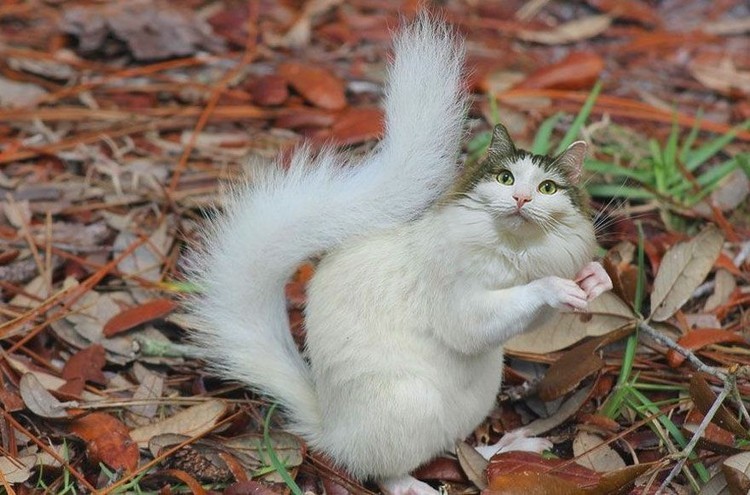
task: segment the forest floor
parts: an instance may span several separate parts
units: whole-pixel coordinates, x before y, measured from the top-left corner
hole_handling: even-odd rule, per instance
[[[270,161],[306,140],[361,152],[371,148],[382,133],[382,86],[393,30],[418,10],[417,1],[357,0],[205,0],[73,1],[12,0],[0,3],[0,419],[0,484],[7,493],[338,493],[377,491],[374,485],[356,483],[288,433],[270,403],[236,384],[215,379],[184,344],[192,322],[178,301],[197,290],[184,277],[184,256],[213,204],[221,204],[222,185],[239,178],[250,161]],[[521,146],[549,153],[567,139],[585,139],[591,146],[585,174],[597,218],[603,261],[616,286],[584,316],[571,314],[508,344],[504,384],[495,411],[456,452],[422,468],[416,476],[451,493],[665,493],[736,494],[750,488],[750,178],[750,5],[741,0],[445,1],[432,4],[466,39],[472,105],[463,160],[481,156],[491,125],[501,120]],[[492,441],[521,425],[553,442],[555,448],[544,456],[514,452],[500,454],[487,463],[469,446]],[[313,264],[303,266],[287,287],[291,329],[303,339],[304,286],[314,272]]]

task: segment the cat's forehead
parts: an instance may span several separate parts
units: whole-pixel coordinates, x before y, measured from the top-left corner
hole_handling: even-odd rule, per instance
[[[566,178],[560,170],[550,166],[545,157],[529,154],[525,154],[520,156],[510,157],[503,161],[503,166],[512,172],[517,181],[526,179],[531,181],[548,180],[553,180],[557,182],[566,182]]]

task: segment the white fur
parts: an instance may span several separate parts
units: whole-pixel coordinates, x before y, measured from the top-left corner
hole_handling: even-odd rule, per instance
[[[290,415],[293,429],[313,443],[320,434],[320,414],[314,382],[289,333],[283,286],[297,265],[311,255],[335,247],[344,240],[394,226],[414,218],[435,202],[454,181],[466,102],[461,83],[463,48],[452,36],[448,28],[424,16],[402,32],[395,42],[395,57],[390,69],[385,101],[386,133],[378,148],[359,163],[350,163],[328,151],[314,157],[304,148],[296,153],[287,172],[280,165],[264,172],[236,190],[226,205],[226,215],[216,219],[205,235],[205,247],[190,258],[189,269],[204,293],[189,304],[201,327],[194,339],[216,371],[228,378],[240,380],[279,400]]]
[[[393,479],[403,488],[403,476],[467,435],[492,409],[502,378],[502,342],[530,328],[564,305],[585,306],[586,293],[571,279],[591,260],[595,243],[591,221],[575,209],[563,192],[543,197],[535,188],[550,175],[528,162],[510,164],[518,186],[533,196],[518,215],[513,188],[487,179],[461,201],[428,209],[452,183],[464,103],[460,85],[460,53],[444,29],[423,18],[398,38],[387,98],[387,134],[379,149],[362,163],[342,169],[339,159],[330,154],[314,159],[302,151],[286,174],[275,170],[238,192],[208,237],[207,247],[197,259],[194,272],[205,293],[192,307],[204,324],[197,339],[215,368],[229,378],[240,380],[283,402],[295,432],[359,478]],[[298,353],[288,331],[283,284],[300,261],[321,250],[328,250],[310,285],[306,317],[308,366]]]

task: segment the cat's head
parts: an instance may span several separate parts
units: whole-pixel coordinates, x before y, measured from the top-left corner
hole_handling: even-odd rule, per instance
[[[580,184],[581,174],[587,145],[582,141],[575,142],[559,155],[554,157],[533,154],[521,149],[516,148],[505,127],[499,123],[494,129],[491,143],[486,157],[474,166],[464,170],[453,192],[459,197],[459,201],[471,207],[481,208],[491,214],[500,230],[517,231],[537,230],[546,231],[562,226],[573,226],[589,219],[587,198]]]

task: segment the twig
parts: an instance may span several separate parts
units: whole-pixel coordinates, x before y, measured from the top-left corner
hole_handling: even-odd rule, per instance
[[[644,321],[638,321],[637,326],[638,330],[646,334],[652,339],[684,356],[697,371],[705,373],[715,377],[726,383],[728,375],[725,371],[720,368],[709,366],[704,363],[691,351],[681,346],[652,327]]]
[[[723,402],[733,389],[735,389],[733,375],[726,375],[723,389],[706,414],[690,440],[680,454],[680,458],[673,468],[664,480],[655,494],[660,495],[668,486],[674,478],[683,468],[687,460],[701,438],[706,429]]]

